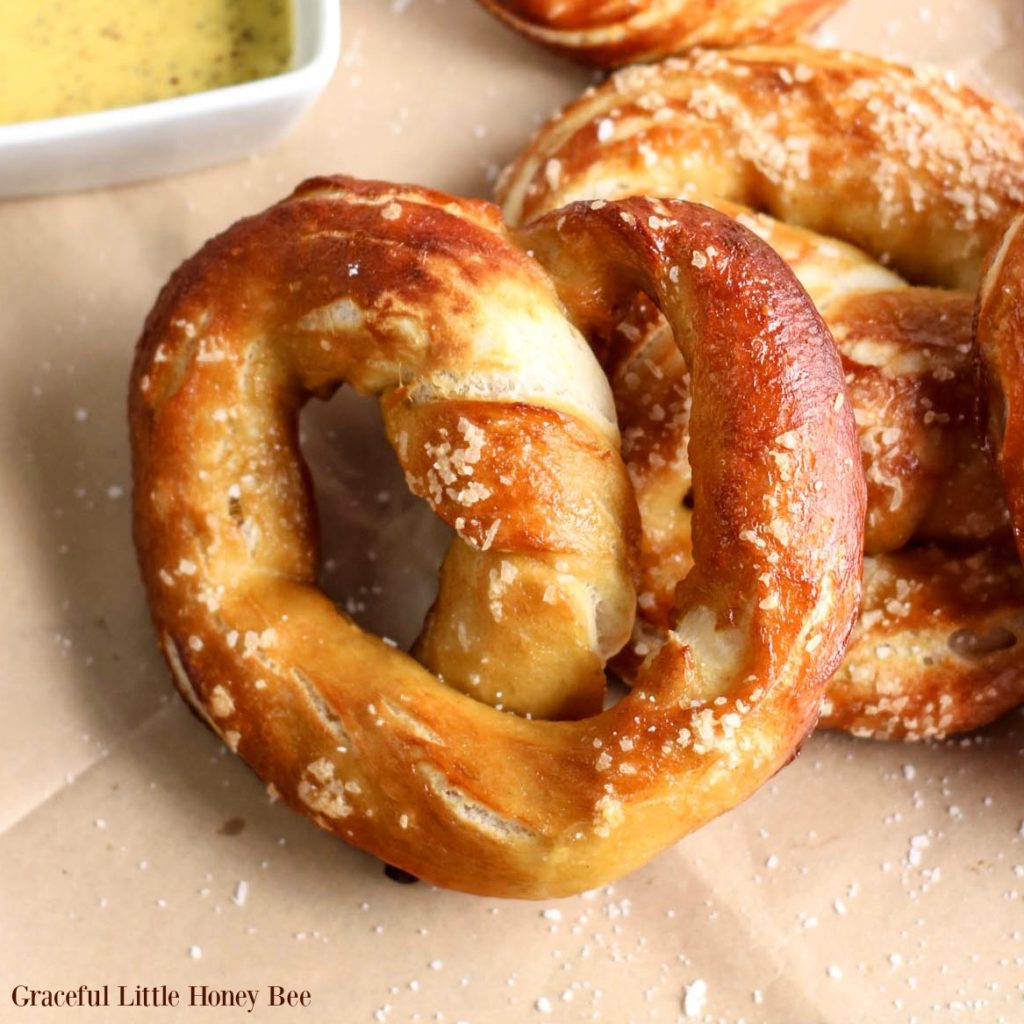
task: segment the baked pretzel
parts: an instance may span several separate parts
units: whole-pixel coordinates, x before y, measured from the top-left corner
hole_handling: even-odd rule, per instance
[[[766,239],[787,260],[822,312],[839,342],[859,430],[868,490],[865,609],[824,708],[823,724],[865,735],[918,738],[978,727],[1024,699],[1020,639],[1024,638],[1024,586],[1016,559],[1006,558],[1007,516],[998,481],[983,451],[976,419],[972,335],[973,292],[980,258],[1024,193],[1024,130],[1015,114],[930,71],[906,69],[867,57],[795,46],[704,53],[618,73],[545,124],[503,176],[498,189],[509,222],[522,222],[569,201],[645,192],[699,199],[726,211]],[[662,326],[642,303],[623,311],[623,323],[594,342],[610,375],[643,523],[642,578],[634,654],[620,655],[616,666],[627,678],[645,655],[647,623],[659,629],[671,611],[676,584],[688,571],[687,380]],[[903,550],[927,542],[939,548]],[[907,280],[940,287],[908,287]]]
[[[1024,424],[1020,415],[1024,406],[1024,210],[1013,218],[987,259],[978,296],[977,317],[977,341],[985,373],[988,436],[1006,492],[1017,548],[1024,559]]]
[[[784,41],[815,25],[845,0],[480,0],[483,6],[516,31],[558,53],[601,67],[614,67],[634,61],[653,60],[697,46],[724,47],[747,43]]]
[[[687,204],[632,200],[602,208],[572,207],[531,227],[525,239],[552,275],[506,238],[497,207],[411,187],[332,178],[309,181],[285,201],[214,238],[174,274],[149,316],[135,358],[130,397],[136,546],[161,646],[184,698],[284,801],[350,842],[431,883],[483,894],[540,897],[575,892],[620,876],[749,794],[790,758],[815,720],[825,681],[841,657],[858,603],[863,492],[854,429],[834,348],[807,297],[771,250],[731,220]],[[342,381],[380,397],[388,435],[414,491],[454,528],[468,555],[496,560],[491,615],[514,634],[554,606],[568,622],[597,560],[597,578],[616,577],[611,596],[627,591],[632,503],[602,372],[559,306],[551,279],[582,324],[596,293],[643,289],[664,311],[694,372],[693,431],[710,442],[695,462],[695,564],[678,620],[640,672],[633,693],[605,712],[579,721],[532,721],[463,695],[405,654],[362,631],[317,588],[313,506],[297,440],[296,415],[309,396],[327,397]],[[721,255],[699,271],[688,257],[712,247]],[[507,596],[521,574],[537,581],[513,603]],[[593,633],[609,611],[601,599],[589,621]],[[605,633],[629,632],[629,616]]]

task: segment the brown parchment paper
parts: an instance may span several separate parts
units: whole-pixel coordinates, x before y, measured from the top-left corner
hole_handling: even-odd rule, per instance
[[[247,162],[142,185],[0,204],[0,602],[1,614],[0,1021],[44,1021],[515,1022],[856,1022],[1024,1022],[1024,730],[1019,712],[972,738],[915,746],[881,745],[834,735],[816,735],[796,762],[753,799],[615,886],[582,896],[537,904],[468,897],[386,879],[379,864],[270,802],[256,779],[185,711],[156,653],[130,544],[125,393],[132,348],[145,313],[170,270],[211,234],[282,196],[305,175],[335,171],[413,181],[467,194],[487,195],[496,171],[552,109],[574,96],[593,76],[512,36],[467,0],[346,0],[342,62],[325,94],[290,137]],[[405,643],[430,597],[443,531],[408,497],[367,402],[343,395],[304,419],[306,443],[320,486],[328,586],[363,622]],[[819,31],[819,39],[905,59],[941,62],[1024,109],[1024,7],[1019,0],[853,0]],[[197,1006],[19,1010],[10,999],[18,984],[41,989],[117,986],[177,989],[258,990],[255,1012]],[[269,1007],[270,985],[310,992],[306,1008]]]

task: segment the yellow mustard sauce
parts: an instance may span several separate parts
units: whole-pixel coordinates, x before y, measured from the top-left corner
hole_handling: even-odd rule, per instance
[[[277,74],[290,68],[293,43],[291,0],[0,0],[0,125],[133,105],[221,87]]]

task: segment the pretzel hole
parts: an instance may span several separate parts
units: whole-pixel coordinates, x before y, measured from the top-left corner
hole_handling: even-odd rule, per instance
[[[438,569],[454,532],[408,489],[398,459],[387,441],[377,400],[344,387],[328,402],[308,402],[300,417],[300,442],[313,482],[319,529],[319,583],[330,599],[362,628],[390,640],[403,650],[411,648],[438,590]]]
[[[621,700],[630,693],[631,688],[621,674],[613,667],[608,667],[605,672],[606,686],[603,704],[604,711],[614,706]]]

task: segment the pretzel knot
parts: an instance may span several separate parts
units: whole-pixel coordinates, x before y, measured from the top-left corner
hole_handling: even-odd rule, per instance
[[[840,657],[858,604],[863,497],[855,436],[835,349],[804,293],[769,248],[728,219],[703,208],[637,199],[596,209],[577,205],[532,227],[522,238],[548,270],[507,238],[496,207],[413,188],[334,178],[310,181],[278,205],[227,230],[181,267],[162,292],[139,343],[131,387],[135,540],[161,645],[183,696],[284,800],[342,838],[434,883],[478,893],[539,897],[578,891],[618,877],[746,796],[788,760],[816,719],[822,685]],[[693,372],[693,435],[705,442],[695,460],[695,565],[679,617],[647,660],[630,695],[606,711],[575,721],[528,720],[458,692],[484,692],[460,672],[511,657],[532,702],[552,684],[587,691],[592,667],[628,637],[633,611],[631,563],[636,511],[619,454],[608,385],[579,332],[566,320],[552,281],[581,325],[625,290],[644,289],[665,310]],[[327,397],[342,382],[380,397],[388,435],[413,488],[456,532],[422,649],[434,671],[362,631],[317,588],[313,514],[307,475],[297,444],[296,413],[309,396]],[[716,254],[698,270],[693,252]]]
[[[744,43],[784,41],[812,27],[841,4],[844,0],[597,0],[479,0],[485,8],[518,32],[558,53],[601,67],[613,67],[636,61],[656,59],[697,46],[726,47]]]
[[[498,190],[509,223],[523,223],[568,202],[636,194],[675,195],[706,202],[734,216],[771,244],[804,284],[838,342],[858,428],[868,491],[863,615],[824,706],[823,724],[879,737],[938,736],[983,725],[1024,699],[1024,572],[1011,547],[1002,488],[985,452],[976,412],[973,313],[980,261],[1024,199],[1024,127],[1015,113],[928,69],[911,70],[856,54],[790,46],[707,52],[618,72],[544,125],[504,174]],[[647,628],[662,629],[672,614],[677,584],[690,570],[689,460],[696,447],[687,427],[690,381],[662,318],[643,301],[626,305],[591,337],[611,381],[642,520],[641,583],[635,657],[627,650],[614,665],[628,679],[644,656]]]

